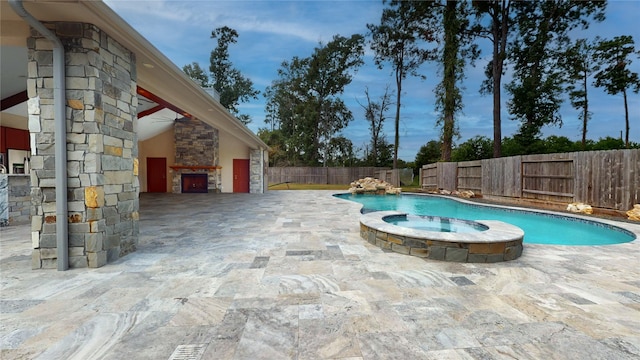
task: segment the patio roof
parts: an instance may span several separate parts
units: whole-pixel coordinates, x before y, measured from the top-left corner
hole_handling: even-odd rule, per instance
[[[137,85],[181,110],[210,125],[231,135],[251,148],[268,148],[265,143],[230,113],[212,96],[194,82],[177,66],[102,1],[26,0],[24,4],[25,9],[41,22],[58,21],[91,23],[104,31],[121,44],[135,53],[137,70]],[[26,90],[26,65],[19,66],[21,61],[26,63],[26,40],[29,35],[29,27],[11,8],[8,2],[3,0],[0,4],[0,38],[2,61],[2,92],[0,98],[4,99]],[[150,118],[140,122],[139,127],[152,126],[155,121]],[[3,112],[3,122],[14,117]],[[158,104],[151,99],[154,104],[146,104],[149,108]]]

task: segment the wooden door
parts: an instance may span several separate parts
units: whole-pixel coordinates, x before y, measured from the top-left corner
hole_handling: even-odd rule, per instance
[[[249,193],[249,177],[250,179],[249,161],[248,159],[233,159],[233,193]]]
[[[3,146],[7,149],[21,150],[30,151],[30,146],[29,131],[20,129],[12,128],[4,128],[4,141],[5,145]]]
[[[166,158],[147,158],[147,192],[158,192],[163,193],[167,192],[167,167]]]

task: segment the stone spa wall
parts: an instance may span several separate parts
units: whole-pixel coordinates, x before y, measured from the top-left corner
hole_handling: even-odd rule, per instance
[[[486,220],[475,222],[487,227],[487,230],[467,233],[428,231],[393,225],[383,221],[386,216],[405,216],[406,214],[395,211],[378,211],[362,215],[360,219],[360,237],[379,248],[393,251],[398,253],[436,260],[452,262],[491,263],[513,260],[521,256],[523,252],[523,241],[524,233],[520,228],[500,221]],[[462,221],[455,219],[448,219],[455,221]]]

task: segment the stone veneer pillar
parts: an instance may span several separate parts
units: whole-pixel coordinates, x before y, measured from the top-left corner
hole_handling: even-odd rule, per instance
[[[260,149],[250,149],[250,193],[262,193],[266,192],[267,182],[268,157],[268,152],[264,150]]]
[[[137,93],[135,55],[92,24],[58,22],[46,24],[61,40],[65,47],[66,63],[67,181],[68,185],[69,253],[69,267],[100,267],[136,249],[138,234],[139,185],[138,180],[137,139],[134,129],[137,107]],[[32,268],[56,268],[56,215],[55,198],[52,54],[52,44],[33,29],[28,42],[28,89],[29,127],[31,135],[32,256]]]

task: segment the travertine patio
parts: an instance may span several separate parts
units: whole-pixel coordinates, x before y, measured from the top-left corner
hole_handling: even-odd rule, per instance
[[[329,191],[273,191],[266,194],[142,194],[139,250],[99,269],[31,270],[31,243],[28,225],[2,228],[0,246],[0,359],[479,359],[636,359],[640,357],[640,241],[614,246],[570,247],[525,244],[523,256],[513,261],[493,264],[448,263],[385,252],[359,238],[359,205],[331,197]]]

